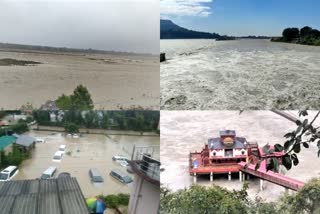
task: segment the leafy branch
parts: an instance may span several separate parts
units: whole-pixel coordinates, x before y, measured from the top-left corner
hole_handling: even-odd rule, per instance
[[[293,164],[295,166],[299,164],[299,160],[297,155],[301,150],[301,145],[306,148],[309,148],[310,143],[317,143],[318,151],[318,158],[320,155],[320,131],[318,131],[319,127],[314,127],[314,123],[320,114],[320,110],[315,116],[309,124],[308,119],[304,119],[303,122],[300,120],[296,120],[297,129],[293,131],[285,134],[284,136],[287,140],[285,142],[283,146],[280,144],[275,144],[273,149],[268,143],[262,148],[266,156],[259,159],[258,163],[255,165],[257,170],[260,166],[261,161],[267,159],[271,159],[267,165],[267,170],[278,170],[279,163],[279,159],[281,159],[282,164],[286,167],[287,171],[291,169]],[[299,112],[299,117],[308,115],[308,112],[305,110]],[[283,152],[283,154],[279,154],[279,152]],[[256,153],[254,155],[258,157]]]

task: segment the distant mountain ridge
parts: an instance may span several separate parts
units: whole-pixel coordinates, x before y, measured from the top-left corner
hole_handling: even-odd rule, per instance
[[[212,33],[195,31],[184,28],[177,25],[170,20],[160,19],[160,39],[207,39],[228,40],[233,40],[234,38],[235,37],[224,36],[226,35],[222,36],[216,33]]]

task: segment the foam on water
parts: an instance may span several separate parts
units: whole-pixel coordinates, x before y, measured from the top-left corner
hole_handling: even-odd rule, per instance
[[[280,43],[272,43],[266,40],[213,41],[209,40],[181,40],[171,41],[161,41],[161,52],[169,50],[168,61],[161,64],[161,109],[268,109],[272,108],[285,109],[320,108],[320,83],[320,48],[308,46]],[[175,100],[182,97],[179,102]]]

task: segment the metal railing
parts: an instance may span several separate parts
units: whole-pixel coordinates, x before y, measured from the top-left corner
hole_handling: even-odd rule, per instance
[[[158,146],[134,146],[131,158],[132,161],[135,161],[138,166],[139,170],[149,177],[156,180],[160,181],[160,162],[159,157],[160,147]]]

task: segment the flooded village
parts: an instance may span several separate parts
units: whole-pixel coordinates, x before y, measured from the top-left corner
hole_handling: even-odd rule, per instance
[[[14,159],[7,156],[3,159],[3,154],[11,155],[18,145],[24,145],[29,148],[28,155],[18,166],[18,173],[12,177],[13,181],[36,179],[40,179],[50,167],[56,169],[50,178],[57,178],[66,174],[76,178],[79,185],[85,198],[90,198],[100,196],[117,195],[121,195],[127,196],[128,200],[134,190],[135,173],[130,162],[136,159],[140,161],[144,160],[147,153],[150,161],[159,163],[159,164],[149,164],[143,168],[146,175],[159,182],[160,178],[160,159],[159,155],[160,151],[159,124],[159,112],[153,111],[146,112],[140,111],[133,111],[125,113],[114,111],[100,111],[92,112],[96,115],[100,115],[100,120],[103,120],[102,115],[108,115],[109,129],[104,129],[100,127],[93,128],[79,127],[79,130],[73,132],[65,130],[65,127],[53,126],[48,124],[60,124],[71,113],[65,112],[51,112],[41,111],[30,113],[24,113],[17,111],[11,112],[2,112],[2,118],[0,118],[1,131],[0,144],[2,151],[0,164],[2,169],[8,164],[13,165],[16,163]],[[140,130],[136,129],[130,130],[129,124],[139,126],[137,121],[135,121],[137,115],[146,119],[140,124],[144,127]],[[129,179],[129,182],[123,181],[112,176],[111,172],[118,172]],[[113,118],[120,117],[121,113],[123,115],[122,120],[128,128],[115,128],[120,124]],[[95,182],[92,175],[90,174],[92,170],[96,170],[101,178],[102,182]],[[129,210],[128,205],[119,205],[119,209],[125,213]],[[21,124],[28,124],[25,128],[26,132],[15,128]],[[159,185],[153,184],[153,189],[158,193],[154,194],[159,198]],[[62,157],[57,160],[54,157],[59,150],[63,151]],[[90,113],[81,112],[78,116],[85,119],[85,115]],[[38,118],[45,117],[49,120],[45,122]],[[107,209],[106,213],[113,213],[113,209]],[[152,165],[152,174],[147,170]],[[131,115],[130,123],[126,116]],[[100,122],[96,121],[97,127]],[[9,143],[7,138],[11,138]],[[21,157],[22,153],[17,154]],[[106,203],[107,208],[110,206]]]

